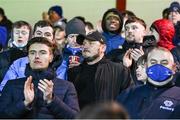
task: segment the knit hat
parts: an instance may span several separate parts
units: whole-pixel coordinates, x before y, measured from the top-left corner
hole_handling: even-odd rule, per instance
[[[50,9],[49,7],[48,14],[50,14],[50,11],[55,11],[61,18],[63,15],[63,11],[61,6],[55,5],[57,6],[52,6]]]
[[[84,40],[86,39],[90,41],[98,41],[103,44],[105,44],[105,38],[101,35],[102,34],[97,31],[93,31],[95,32],[90,32],[89,34],[85,35],[80,35],[82,34],[78,35],[77,43],[81,45],[82,45]]]
[[[80,20],[76,18],[74,18],[70,20],[67,24],[65,29],[67,37],[69,34],[80,34],[85,35],[86,33],[85,28],[85,24]]]
[[[116,14],[112,12],[110,12],[106,15],[105,19],[108,19],[110,17],[115,17],[119,19],[120,21],[120,17]]]
[[[177,11],[180,13],[180,6],[179,2],[175,2],[177,1],[171,3],[169,8],[170,12]]]

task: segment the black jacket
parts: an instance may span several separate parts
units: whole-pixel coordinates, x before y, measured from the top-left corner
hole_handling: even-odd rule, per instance
[[[0,52],[0,82],[2,81],[5,75],[8,70],[9,66],[13,63],[13,61],[17,60],[19,58],[23,57],[27,55],[27,52],[20,50],[17,48],[11,48],[7,50],[2,52],[1,54]]]
[[[102,60],[95,64],[93,70],[87,75],[86,72],[88,67],[90,67],[91,66],[85,63],[87,62],[82,63],[80,66],[69,69],[68,75],[69,81],[72,81],[75,85],[78,95],[79,103],[81,108],[87,105],[88,104],[98,101],[111,100],[115,99],[116,97],[120,92],[130,86],[130,82],[131,84],[129,70],[120,63],[116,63],[112,62],[111,61],[104,58]],[[85,76],[87,76],[87,79],[86,78]],[[88,78],[89,76],[91,79]]]

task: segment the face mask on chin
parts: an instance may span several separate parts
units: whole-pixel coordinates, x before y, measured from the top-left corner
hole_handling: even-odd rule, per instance
[[[13,44],[18,48],[21,48],[26,46],[27,44],[27,42],[22,43],[18,43],[14,41],[13,40]]]

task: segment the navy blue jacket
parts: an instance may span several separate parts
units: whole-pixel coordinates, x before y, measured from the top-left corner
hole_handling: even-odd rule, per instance
[[[149,84],[145,85],[139,86],[132,88],[130,88],[123,92],[117,97],[117,101],[123,105],[127,110],[129,114],[132,119],[167,119],[180,118],[180,88],[175,86],[171,85],[165,87],[161,87],[157,88]]]
[[[45,78],[50,79],[52,75],[47,72],[39,72],[35,71],[37,72],[31,72],[28,74],[32,75],[33,79],[34,86],[35,92],[35,98],[30,108],[25,107],[24,102],[23,104],[24,98],[24,92],[23,94],[24,88],[24,84],[27,78],[22,78],[15,80],[9,80],[2,92],[2,95],[0,99],[0,117],[3,118],[46,118],[50,119],[57,118],[64,118],[68,119],[70,118],[74,118],[78,111],[79,111],[79,107],[77,97],[76,91],[72,83],[62,80],[54,78],[53,81],[54,85],[53,94],[53,99],[51,103],[47,104],[43,99],[43,93],[37,88],[39,80]]]

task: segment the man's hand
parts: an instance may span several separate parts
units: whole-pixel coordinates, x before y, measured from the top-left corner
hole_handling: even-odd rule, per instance
[[[130,50],[127,50],[123,58],[123,65],[127,67],[130,67],[132,64],[132,58],[130,54],[131,54],[132,49],[128,49]]]
[[[29,76],[26,81],[24,85],[24,95],[25,99],[24,102],[25,106],[28,106],[31,102],[32,104],[32,102],[34,99],[34,84],[32,82],[32,76]]]
[[[53,90],[54,82],[53,84],[52,80],[43,79],[45,80],[40,80],[40,82],[38,84],[38,89],[40,89],[43,93],[43,98],[46,102],[47,100],[47,103],[51,103],[51,102],[53,98],[52,93],[53,95]]]
[[[131,56],[133,60],[134,58],[134,61],[137,61],[139,58],[140,57],[143,55],[144,55],[144,52],[141,45],[140,49],[138,49],[136,48],[131,51]]]
[[[80,62],[74,61],[73,63],[72,61],[69,65],[69,68],[73,68],[73,67],[81,65],[80,64]]]
[[[78,56],[69,56],[69,68],[73,68],[73,67],[81,65],[80,64],[79,60],[80,62],[80,57]]]

